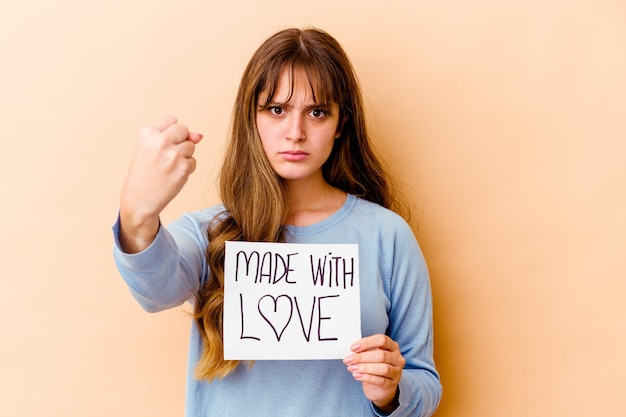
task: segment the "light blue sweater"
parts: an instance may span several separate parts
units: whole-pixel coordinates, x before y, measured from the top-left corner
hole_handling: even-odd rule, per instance
[[[287,226],[286,241],[296,243],[357,243],[359,247],[362,335],[367,336],[384,332],[398,343],[406,362],[400,384],[399,406],[391,416],[430,416],[435,410],[441,398],[441,387],[433,359],[432,306],[429,277],[423,256],[410,228],[398,215],[375,204],[349,195],[343,207],[330,217],[316,224],[304,227]],[[382,416],[364,396],[360,382],[354,379],[341,360],[256,361],[252,367],[242,364],[228,377],[209,383],[194,379],[193,372],[202,351],[201,340],[194,324],[191,329],[187,377],[186,416],[265,417],[341,417]],[[167,227],[161,227],[154,242],[143,252],[131,255],[121,252],[119,242],[119,222],[113,226],[115,240],[114,257],[119,270],[134,296],[146,311],[154,312],[174,307],[193,300],[202,283],[209,278],[205,255],[207,243],[206,229],[209,221],[223,207],[214,207],[182,216]]]

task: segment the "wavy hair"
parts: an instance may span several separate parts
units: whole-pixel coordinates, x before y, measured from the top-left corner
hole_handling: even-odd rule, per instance
[[[389,182],[386,170],[373,150],[367,131],[360,88],[353,68],[346,54],[338,42],[326,32],[314,28],[300,29],[293,28],[281,31],[268,38],[253,55],[242,76],[233,110],[228,144],[219,177],[219,190],[225,211],[211,221],[207,231],[209,243],[206,250],[206,256],[209,267],[209,277],[199,291],[194,310],[194,317],[203,342],[203,351],[196,370],[196,378],[209,380],[226,376],[238,366],[238,361],[224,360],[222,327],[225,241],[247,241],[278,242],[283,240],[283,229],[289,208],[287,190],[283,181],[272,169],[265,155],[256,126],[257,109],[265,108],[274,96],[281,73],[286,69],[293,79],[295,70],[303,70],[306,74],[316,102],[325,105],[333,102],[338,104],[341,135],[335,142],[331,154],[322,167],[324,179],[332,186],[390,209],[400,211]]]

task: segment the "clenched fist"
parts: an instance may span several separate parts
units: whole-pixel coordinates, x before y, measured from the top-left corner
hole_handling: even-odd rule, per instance
[[[120,242],[124,251],[128,253],[136,253],[146,248],[154,239],[159,227],[159,214],[180,191],[195,168],[196,162],[193,156],[195,146],[202,138],[201,134],[191,132],[173,116],[165,116],[146,126],[141,130],[127,176],[122,189],[120,201]]]

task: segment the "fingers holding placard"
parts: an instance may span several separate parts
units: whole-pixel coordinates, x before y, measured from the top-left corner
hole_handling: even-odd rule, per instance
[[[351,349],[354,353],[344,358],[344,363],[355,379],[362,382],[363,389],[366,397],[383,411],[391,411],[397,407],[397,399],[398,387],[404,366],[406,362],[400,351],[398,343],[385,335],[379,334],[360,339],[352,345]]]

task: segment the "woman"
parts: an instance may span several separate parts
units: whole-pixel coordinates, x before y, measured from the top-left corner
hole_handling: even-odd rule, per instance
[[[408,224],[392,210],[398,208],[384,168],[373,151],[367,133],[360,90],[350,62],[340,45],[329,35],[317,29],[286,29],[267,39],[254,54],[243,75],[235,103],[230,138],[220,176],[221,205],[182,216],[166,228],[160,226],[159,213],[180,190],[195,167],[193,152],[202,135],[190,131],[173,117],[164,117],[143,129],[122,191],[119,218],[114,228],[115,240],[114,256],[119,270],[136,298],[147,311],[158,311],[191,301],[196,324],[191,331],[186,412],[188,416],[367,416],[377,415],[430,416],[439,404],[441,389],[432,354],[432,309],[428,273],[421,252]],[[227,240],[305,243],[355,243],[359,245],[362,337],[351,346],[352,353],[341,361],[258,361],[249,365],[223,359],[222,331],[224,246]]]

